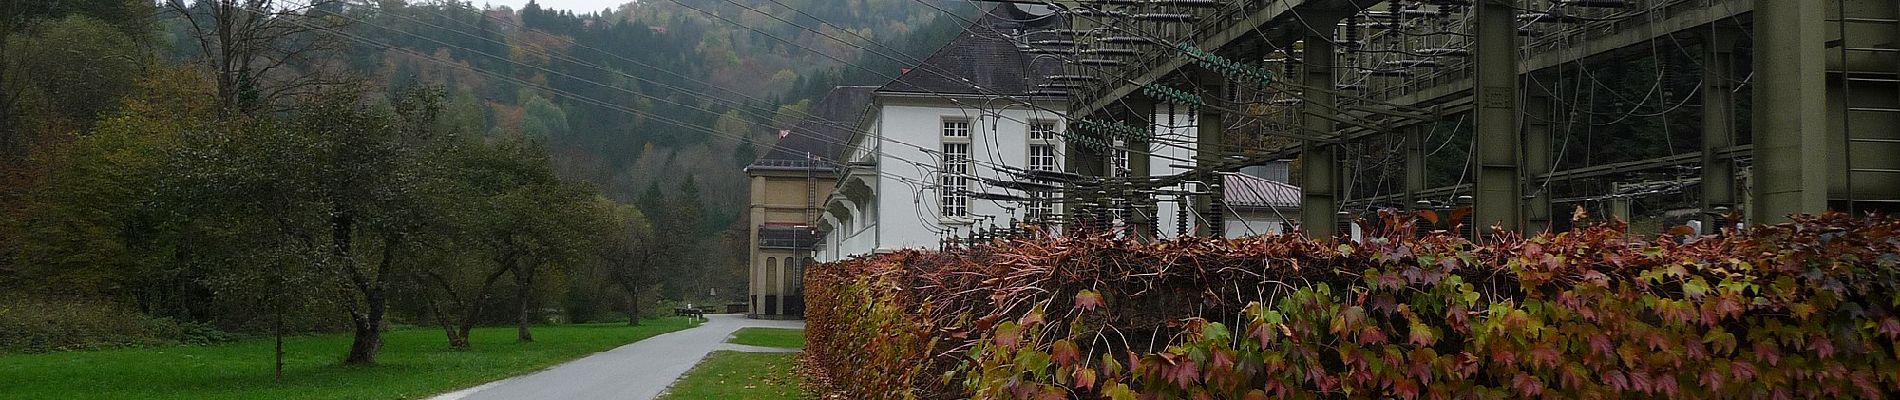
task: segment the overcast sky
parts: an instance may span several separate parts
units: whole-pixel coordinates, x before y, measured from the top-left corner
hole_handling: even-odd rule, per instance
[[[581,12],[599,11],[605,9],[616,9],[620,5],[633,0],[535,0],[541,7],[549,9],[566,10]],[[530,0],[472,0],[478,7],[485,3],[490,5],[499,6],[505,5],[518,10]]]

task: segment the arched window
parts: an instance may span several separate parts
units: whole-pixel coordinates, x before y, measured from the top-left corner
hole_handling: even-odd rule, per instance
[[[776,289],[780,280],[780,267],[777,258],[769,258],[767,260],[767,266],[766,281],[762,288],[762,292],[777,294]]]
[[[788,287],[791,287],[793,292],[796,293],[802,288],[804,275],[807,273],[809,268],[817,262],[811,257],[804,257],[800,262],[797,267],[790,272]]]

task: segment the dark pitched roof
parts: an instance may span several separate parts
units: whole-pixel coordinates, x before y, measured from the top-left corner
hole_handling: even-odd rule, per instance
[[[1064,39],[1050,30],[1067,28],[1063,14],[1037,15],[1025,11],[1014,4],[1005,3],[997,5],[920,64],[911,68],[897,79],[879,89],[880,92],[894,92],[1026,96],[1040,84],[1047,83],[1047,76],[1061,74],[1064,66],[1064,58],[1051,56],[1039,57],[1026,51],[1030,43],[1041,40]]]
[[[808,112],[811,116],[790,129],[789,135],[780,140],[762,157],[752,164],[750,168],[810,168],[835,169],[843,156],[844,143],[852,139],[852,131],[859,118],[869,107],[874,87],[864,86],[841,86],[833,89]],[[818,158],[822,162],[810,163],[808,155]]]

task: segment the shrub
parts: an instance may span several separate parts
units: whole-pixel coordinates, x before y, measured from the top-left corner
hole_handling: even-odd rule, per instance
[[[1529,238],[1500,235],[1483,246],[1439,232],[1416,237],[1409,218],[1389,217],[1361,242],[1312,241],[1290,236],[1230,240],[1200,239],[1145,243],[1096,236],[1005,241],[947,253],[903,252],[815,266],[807,276],[809,363],[827,389],[849,398],[1196,398],[1258,399],[1287,397],[1584,398],[1890,397],[1900,390],[1900,333],[1899,220],[1833,214],[1694,240],[1666,237],[1634,244],[1615,223]]]
[[[208,323],[149,317],[118,304],[101,300],[54,298],[13,295],[0,298],[0,352],[38,352],[80,350],[114,347],[177,344],[203,345],[235,341],[244,336],[223,331]]]
[[[7,296],[0,299],[0,352],[35,352],[88,349],[103,347],[156,344],[167,342],[161,335],[166,328],[165,324],[118,305],[105,301],[54,299],[20,296]]]

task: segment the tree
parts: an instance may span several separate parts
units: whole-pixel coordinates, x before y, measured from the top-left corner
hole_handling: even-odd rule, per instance
[[[604,235],[599,255],[613,284],[626,292],[628,296],[627,306],[624,311],[629,319],[629,325],[638,325],[641,318],[640,302],[642,298],[642,289],[653,285],[656,278],[657,265],[666,253],[665,242],[659,239],[650,220],[637,206],[610,204],[603,199],[596,202],[612,209],[613,228]]]
[[[210,129],[190,136],[173,163],[183,173],[171,186],[190,189],[190,197],[199,200],[198,212],[220,212],[237,225],[268,232],[266,244],[298,254],[330,280],[324,283],[348,316],[353,342],[343,361],[347,364],[373,364],[380,350],[392,286],[400,270],[431,236],[448,229],[451,207],[444,207],[447,192],[443,177],[448,173],[438,158],[455,144],[432,129],[440,95],[426,90],[414,91],[392,104],[376,107],[362,102],[364,91],[351,89],[308,98],[294,115],[245,122],[239,129]],[[248,265],[252,268],[267,268],[271,265]]]
[[[568,119],[565,112],[557,105],[546,98],[524,91],[524,117],[522,123],[522,134],[527,137],[539,140],[564,139],[569,131]]]
[[[521,343],[534,341],[530,329],[535,314],[533,308],[535,278],[550,270],[581,261],[584,255],[590,254],[595,243],[593,235],[606,230],[603,226],[611,220],[596,211],[604,211],[590,205],[592,190],[579,185],[555,180],[550,185],[525,187],[520,196],[510,196],[505,206],[517,216],[510,219],[514,231],[506,244],[521,256],[509,271],[515,280],[517,315],[517,338]]]
[[[28,31],[5,36],[0,44],[0,161],[25,155],[28,129],[45,133],[61,133],[86,130],[103,113],[118,105],[120,97],[130,92],[140,75],[139,71],[149,60],[136,41],[105,22],[84,15],[73,15],[40,25]]]
[[[339,48],[341,42],[325,37],[342,26],[347,19],[323,16],[339,7],[341,0],[196,0],[189,4],[182,0],[166,0],[166,7],[187,23],[190,36],[194,39],[201,61],[211,68],[216,78],[219,116],[255,113],[289,95],[304,94],[330,86],[342,84],[345,80],[328,76],[322,63]]]

